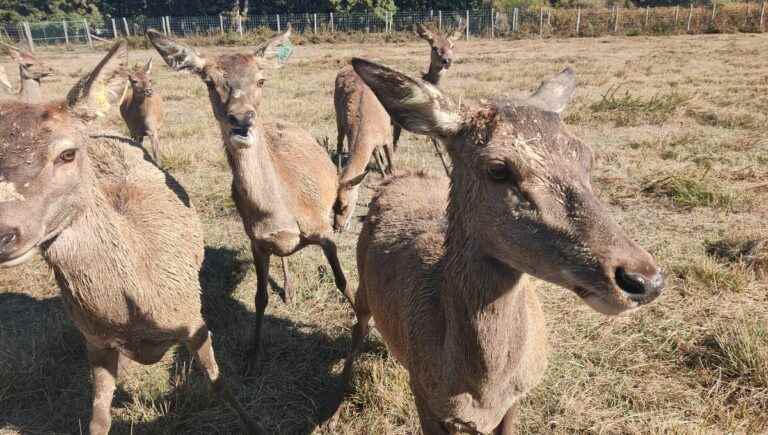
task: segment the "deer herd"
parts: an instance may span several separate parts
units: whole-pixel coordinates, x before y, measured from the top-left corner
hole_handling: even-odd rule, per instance
[[[419,79],[357,57],[339,70],[334,90],[339,168],[306,129],[285,121],[264,119],[259,110],[267,77],[284,64],[291,28],[248,52],[209,56],[150,29],[148,40],[171,69],[199,76],[207,91],[232,176],[232,197],[250,243],[257,277],[256,312],[248,364],[257,360],[264,314],[268,303],[270,258],[274,255],[282,259],[285,301],[292,297],[292,282],[285,258],[310,245],[320,246],[330,266],[336,285],[355,313],[351,350],[343,367],[341,392],[347,390],[372,317],[392,356],[407,369],[423,434],[514,434],[516,411],[522,398],[541,381],[548,361],[544,317],[530,276],[570,289],[596,311],[612,316],[634,310],[660,296],[665,277],[653,257],[616,226],[590,185],[593,150],[567,130],[560,118],[575,90],[575,72],[569,68],[542,83],[529,97],[459,105],[437,85],[454,60],[454,44],[462,29],[450,36],[418,24],[416,33],[431,45],[428,71]],[[53,272],[68,314],[84,337],[93,381],[90,434],[106,434],[111,426],[111,404],[120,372],[128,360],[153,365],[178,343],[186,344],[218,395],[235,410],[248,433],[267,433],[256,417],[249,414],[219,370],[201,307],[200,274],[204,251],[202,225],[184,189],[162,165],[163,103],[151,80],[152,61],[129,69],[127,44],[122,40],[64,96],[44,102],[40,81],[55,72],[29,53],[12,46],[3,47],[20,69],[18,91],[0,67],[0,88],[9,95],[0,100],[0,267],[15,267],[39,253]],[[349,226],[371,159],[385,178],[374,194],[357,243],[358,288],[354,296],[348,287],[334,238]],[[443,160],[448,177],[395,171],[394,160],[401,129],[430,138]],[[100,129],[99,120],[117,105],[131,135],[130,140]],[[341,168],[345,139],[349,157]],[[147,152],[139,147],[149,137]]]

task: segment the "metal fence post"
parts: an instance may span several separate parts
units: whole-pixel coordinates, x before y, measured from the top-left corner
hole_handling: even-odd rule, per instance
[[[470,15],[469,10],[466,10],[466,18],[467,22],[466,31],[466,40],[469,41],[470,31]]]
[[[281,32],[281,28],[280,15],[278,14],[276,15],[277,27],[277,31],[280,32]]]
[[[577,10],[576,30],[576,36],[579,36],[580,28],[581,13],[581,9],[579,7]]]
[[[542,37],[543,37],[543,23],[544,11],[542,6],[540,9],[539,32],[539,36]]]
[[[66,21],[62,21],[63,30],[64,34],[66,47],[69,48],[69,42],[67,25]]]
[[[332,11],[330,14],[330,29],[331,33],[334,33],[334,16]]]
[[[89,46],[92,50],[93,46],[93,42],[91,36],[90,30],[87,19],[83,19],[86,34]]]
[[[129,27],[127,21],[127,20],[124,16],[122,19],[124,26],[125,31],[126,33],[126,37],[131,37]]]
[[[619,22],[620,10],[620,9],[617,5],[616,12],[614,26],[614,33],[618,33]]]
[[[222,35],[226,33],[225,32],[223,16],[220,13],[219,18],[220,28]]]

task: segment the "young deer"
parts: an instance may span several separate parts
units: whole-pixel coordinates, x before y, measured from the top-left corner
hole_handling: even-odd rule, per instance
[[[116,379],[127,358],[143,364],[152,364],[160,360],[170,347],[179,342],[186,344],[204,370],[213,387],[238,413],[251,433],[262,433],[257,424],[249,417],[228,388],[215,360],[210,335],[201,314],[199,274],[203,258],[203,241],[201,224],[184,191],[170,176],[145,161],[139,151],[110,136],[89,136],[90,122],[117,103],[125,84],[124,65],[128,45],[123,41],[116,44],[92,72],[81,79],[62,101],[36,105],[8,101],[0,103],[0,267],[21,264],[39,250],[54,272],[66,309],[85,339],[94,382],[93,410],[90,425],[90,434],[107,434],[111,425],[110,410]]]
[[[232,195],[250,241],[257,274],[256,313],[252,351],[254,357],[258,354],[263,316],[268,303],[269,267],[271,254],[281,256],[288,288],[288,273],[284,258],[309,245],[320,245],[331,267],[337,287],[351,303],[351,296],[337,254],[329,218],[338,187],[336,169],[325,151],[308,132],[294,125],[281,121],[270,122],[261,119],[258,114],[267,69],[278,67],[277,60],[281,47],[288,42],[291,29],[256,48],[254,53],[225,54],[213,59],[205,58],[190,48],[151,29],[148,33],[151,42],[172,70],[191,72],[199,76],[207,86],[213,113],[219,124],[226,154],[233,176]]]
[[[149,137],[151,144],[150,155],[156,164],[160,165],[161,152],[159,134],[163,121],[163,101],[161,96],[154,91],[150,75],[152,66],[151,57],[144,67],[136,66],[129,72],[128,77],[130,86],[120,106],[120,112],[130,131],[132,139],[139,143],[143,143],[145,137]]]
[[[29,52],[23,51],[13,46],[0,42],[0,45],[4,46],[7,52],[10,56],[19,66],[20,80],[20,88],[15,93],[21,101],[28,103],[37,103],[43,100],[41,88],[41,80],[54,74],[54,70],[39,60]],[[12,89],[6,78],[6,84],[10,92],[13,93]]]
[[[383,174],[386,167],[391,168],[391,155],[387,144],[391,138],[390,127],[391,122],[389,115],[367,85],[359,77],[350,64],[339,71],[336,77],[334,93],[334,102],[338,133],[337,149],[339,157],[343,149],[344,138],[346,138],[351,157],[348,163],[341,171],[337,197],[333,207],[334,215],[334,229],[339,232],[347,227],[355,209],[360,184],[367,174],[367,167],[372,155],[376,157]],[[387,154],[386,164],[377,152],[381,147],[385,147]]]
[[[466,25],[461,24],[450,36],[431,30],[426,26],[422,24],[417,24],[415,30],[417,35],[430,44],[430,61],[427,72],[422,74],[422,79],[427,82],[438,87],[441,78],[445,71],[451,67],[454,57],[454,42],[462,37]],[[398,124],[393,123],[393,151],[397,152],[398,144],[402,129]],[[437,141],[431,140],[447,174],[449,174],[449,165],[442,152]]]
[[[661,293],[665,279],[652,257],[618,229],[593,191],[589,179],[593,151],[565,130],[559,116],[575,89],[574,73],[569,68],[543,84],[530,98],[459,109],[433,85],[416,81],[390,69],[356,58],[351,63],[397,123],[413,133],[431,136],[445,144],[454,164],[450,179],[415,176],[397,177],[382,188],[373,201],[358,242],[357,255],[360,283],[354,307],[358,320],[353,331],[353,346],[343,373],[348,381],[354,360],[367,334],[371,315],[392,354],[408,369],[423,432],[427,435],[453,433],[484,434],[513,434],[515,411],[521,398],[540,381],[545,369],[547,348],[542,312],[529,275],[571,289],[597,312],[612,315],[630,311],[654,300]]]

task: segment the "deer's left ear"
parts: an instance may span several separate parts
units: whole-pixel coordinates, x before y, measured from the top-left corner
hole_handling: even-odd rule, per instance
[[[535,92],[526,100],[526,104],[536,107],[540,109],[560,114],[564,111],[571,99],[575,91],[576,85],[575,71],[569,67],[557,75],[543,82]]]
[[[466,24],[460,24],[458,28],[449,36],[448,40],[452,43],[456,41],[461,39],[464,36],[466,28]]]
[[[127,71],[126,67],[128,50],[127,44],[123,39],[114,44],[108,53],[90,73],[80,79],[68,93],[66,99],[67,106],[78,116],[88,120],[106,115],[112,107],[118,104],[122,96],[126,86]]]
[[[149,75],[151,72],[151,71],[153,64],[153,58],[150,57],[145,66],[144,69],[145,74]]]
[[[147,37],[169,67],[176,71],[189,72],[197,74],[205,80],[205,73],[206,59],[193,49],[170,38],[153,29],[147,30]]]

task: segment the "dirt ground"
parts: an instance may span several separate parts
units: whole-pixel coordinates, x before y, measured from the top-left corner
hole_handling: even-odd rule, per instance
[[[564,118],[574,133],[596,150],[592,182],[615,220],[662,264],[669,277],[667,290],[655,303],[629,316],[608,318],[593,312],[568,291],[540,281],[537,285],[548,323],[551,354],[545,381],[522,403],[520,433],[768,433],[768,72],[768,35],[710,35],[670,37],[458,42],[456,63],[443,79],[442,88],[462,103],[529,92],[543,79],[570,65],[578,72],[578,91]],[[163,163],[186,187],[205,224],[207,248],[203,273],[204,311],[214,334],[217,357],[249,410],[263,419],[271,434],[331,433],[316,424],[348,350],[353,314],[341,299],[319,248],[308,248],[289,259],[297,292],[290,307],[273,296],[266,321],[260,372],[243,377],[245,350],[253,322],[255,279],[248,242],[228,191],[231,178],[204,86],[197,77],[177,74],[156,61],[155,88],[166,100]],[[92,397],[82,338],[63,312],[57,289],[44,263],[39,259],[18,268],[0,270],[0,433],[79,433],[87,430]],[[204,380],[184,349],[177,349],[154,367],[132,367],[124,377],[113,405],[114,433],[237,433],[240,429],[235,414],[209,394]],[[267,80],[260,116],[296,122],[334,149],[336,136],[332,97],[334,76],[349,56],[369,57],[415,76],[427,66],[429,48],[422,42],[397,45],[301,45],[291,61]],[[336,434],[417,434],[418,420],[404,369],[396,364],[374,331],[357,366],[353,392],[344,404]],[[102,53],[43,51],[39,55],[60,73],[43,88],[51,98],[63,97],[66,90],[98,61]],[[442,167],[426,139],[405,133],[396,160],[401,168],[441,173]],[[348,232],[338,237],[342,262],[353,289],[357,281],[354,248],[360,224],[356,219]],[[380,177],[369,176],[356,213],[362,215]],[[115,109],[103,129],[128,133]],[[130,60],[142,63],[155,52],[132,51]],[[279,261],[274,260],[272,277],[282,283]],[[223,50],[211,47],[199,50],[208,54]]]

